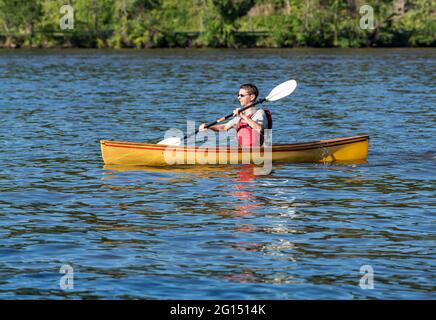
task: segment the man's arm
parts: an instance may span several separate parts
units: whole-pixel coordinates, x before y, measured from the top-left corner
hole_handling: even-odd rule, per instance
[[[261,122],[259,123],[253,120],[249,117],[245,115],[241,115],[242,119],[252,128],[257,132],[260,133],[263,127],[263,123]]]
[[[223,128],[227,125],[225,124],[219,124],[215,125],[211,127],[207,128],[213,131],[222,131],[226,130]]]
[[[225,124],[218,124],[213,126],[206,129],[204,128],[205,124],[200,125],[199,130],[201,131],[209,129],[215,131],[227,131],[233,127],[234,125],[234,121],[232,120]]]
[[[263,117],[264,113],[263,112],[259,110],[258,113],[254,114],[256,115],[251,118],[241,113],[239,113],[239,116],[254,130],[259,133],[261,133],[261,131],[263,128]]]

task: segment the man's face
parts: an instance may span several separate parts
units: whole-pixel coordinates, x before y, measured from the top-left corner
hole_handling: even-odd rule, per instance
[[[255,95],[253,94],[250,95],[245,89],[240,89],[238,95],[238,99],[241,105],[242,106],[246,106],[252,103],[255,99]]]

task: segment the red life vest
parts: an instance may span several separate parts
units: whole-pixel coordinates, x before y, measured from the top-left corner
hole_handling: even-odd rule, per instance
[[[242,118],[238,124],[236,129],[238,144],[242,147],[260,146],[263,145],[263,128],[260,134],[255,130],[248,125]],[[265,108],[264,111],[268,122],[267,129],[272,129],[272,118],[270,110]],[[254,113],[248,116],[251,120],[255,113]]]

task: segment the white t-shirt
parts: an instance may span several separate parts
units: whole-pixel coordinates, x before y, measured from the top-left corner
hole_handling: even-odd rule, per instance
[[[251,119],[256,122],[263,125],[263,129],[267,129],[268,125],[268,121],[265,113],[263,109],[258,109],[254,108],[254,114],[252,118]],[[236,129],[236,128],[238,124],[241,119],[242,118],[238,116],[236,117],[235,117],[226,124],[228,124],[232,127]],[[249,114],[245,113],[251,109],[249,109],[243,112],[243,113],[247,115],[251,115],[252,113]]]

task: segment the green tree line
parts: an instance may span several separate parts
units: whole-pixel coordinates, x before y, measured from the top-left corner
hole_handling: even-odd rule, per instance
[[[0,0],[0,47],[14,48],[19,47],[41,47],[140,48],[171,47],[364,47],[421,46],[436,46],[436,0],[168,0]],[[70,5],[74,10],[74,29],[63,30],[60,25],[60,20],[65,15],[59,11],[63,5]],[[360,11],[363,5],[370,5],[373,15],[373,25],[370,24],[370,11]]]

